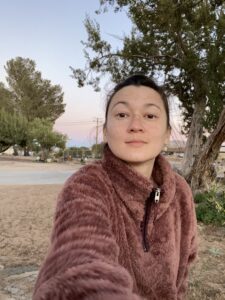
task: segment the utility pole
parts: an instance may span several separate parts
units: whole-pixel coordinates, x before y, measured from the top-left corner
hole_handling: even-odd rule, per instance
[[[97,121],[96,126],[96,152],[97,152],[98,138],[98,130],[99,118],[97,118],[96,123]]]
[[[99,133],[99,129],[100,125],[99,124],[101,120],[99,119],[101,118],[97,118],[94,120],[96,123],[96,129],[95,144],[95,158],[97,158],[97,156],[98,150],[97,152],[98,148],[98,143]]]

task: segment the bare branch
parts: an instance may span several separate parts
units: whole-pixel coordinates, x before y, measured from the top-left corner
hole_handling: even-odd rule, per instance
[[[109,58],[113,56],[115,56],[125,58],[131,59],[133,58],[137,58],[149,60],[153,60],[157,59],[157,60],[161,59],[165,59],[166,58],[178,61],[182,61],[181,60],[175,57],[174,57],[167,55],[161,55],[147,56],[139,54],[140,55],[135,54],[137,55],[129,55],[129,56],[118,53],[111,53],[109,54],[108,54],[101,56],[101,59]]]

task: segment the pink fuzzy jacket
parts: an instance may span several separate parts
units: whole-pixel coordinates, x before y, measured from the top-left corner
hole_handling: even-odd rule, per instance
[[[196,255],[196,219],[194,205],[191,191],[184,179],[173,171],[170,165],[161,154],[156,159],[153,172],[154,183],[160,188],[161,196],[151,181],[139,174],[124,162],[114,156],[108,147],[106,146],[103,160],[83,167],[68,180],[59,196],[49,252],[39,273],[34,292],[33,300],[74,300],[78,299],[87,300],[138,300],[142,299],[157,300],[183,300],[187,286],[187,277],[189,266]]]

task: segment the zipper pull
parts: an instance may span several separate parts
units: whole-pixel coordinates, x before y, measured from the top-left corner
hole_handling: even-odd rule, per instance
[[[160,188],[156,188],[155,190],[155,194],[154,199],[155,203],[158,203],[160,199],[160,195],[161,191]]]

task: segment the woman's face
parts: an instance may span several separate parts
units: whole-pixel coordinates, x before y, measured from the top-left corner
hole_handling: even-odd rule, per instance
[[[113,97],[109,106],[107,121],[104,130],[104,137],[114,155],[128,163],[151,164],[169,140],[170,134],[170,130],[167,126],[167,117],[163,101],[159,93],[149,87],[143,86],[127,86],[118,91]]]

